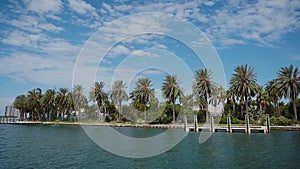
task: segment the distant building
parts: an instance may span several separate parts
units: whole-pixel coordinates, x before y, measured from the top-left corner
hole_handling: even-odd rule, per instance
[[[19,109],[16,109],[12,106],[6,106],[5,109],[5,116],[13,116],[17,118],[18,119],[20,119],[20,113]]]

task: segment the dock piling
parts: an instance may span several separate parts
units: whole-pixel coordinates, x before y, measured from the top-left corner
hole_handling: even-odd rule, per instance
[[[187,123],[187,116],[185,114],[184,119],[184,130],[185,132],[189,132],[189,129]]]
[[[247,114],[245,115],[246,129],[246,133],[250,134],[251,132],[250,127],[249,114]]]
[[[267,128],[266,133],[270,133],[270,121],[269,114],[266,114],[266,122]]]
[[[194,115],[194,132],[198,132],[199,131],[198,126],[198,124],[197,115]]]
[[[212,115],[210,118],[210,132],[214,133],[215,132],[214,125],[214,118]]]
[[[227,132],[232,133],[231,122],[231,117],[229,114],[227,117]]]

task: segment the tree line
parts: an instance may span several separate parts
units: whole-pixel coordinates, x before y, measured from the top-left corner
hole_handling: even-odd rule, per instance
[[[80,85],[75,85],[72,90],[65,88],[53,89],[49,89],[44,92],[39,88],[28,91],[28,93],[17,96],[14,101],[13,106],[21,111],[21,120],[58,120],[62,121],[67,120],[80,120],[95,119],[100,120],[103,116],[105,121],[117,121],[117,122],[141,119],[145,122],[158,123],[175,123],[180,111],[189,116],[190,122],[194,114],[198,114],[199,121],[203,122],[210,117],[210,113],[208,110],[208,105],[222,103],[224,106],[224,112],[223,116],[230,114],[237,120],[242,120],[245,114],[250,114],[252,118],[257,121],[267,113],[273,116],[273,121],[280,118],[284,118],[293,119],[296,124],[298,121],[298,115],[297,110],[300,106],[300,102],[298,98],[300,90],[300,74],[298,68],[292,65],[280,68],[275,79],[268,81],[264,88],[257,83],[257,75],[252,66],[245,64],[236,66],[229,82],[229,89],[225,90],[224,86],[219,86],[213,80],[213,71],[206,69],[200,69],[195,71],[194,78],[192,85],[193,93],[185,96],[179,78],[175,75],[166,75],[163,81],[161,88],[162,96],[166,99],[166,103],[160,103],[155,96],[155,91],[152,80],[147,77],[140,78],[136,81],[134,89],[131,93],[126,93],[127,84],[120,80],[115,80],[110,91],[104,91],[105,83],[101,81],[95,82],[89,93],[88,97],[83,95],[84,88]],[[289,99],[290,103],[284,104],[281,100],[282,98]],[[131,100],[130,105],[122,105],[123,101]],[[155,118],[149,121],[146,118],[153,116],[156,114]],[[155,109],[151,113],[147,112],[150,109]],[[193,107],[198,107],[196,113]],[[88,104],[89,102],[94,104]]]

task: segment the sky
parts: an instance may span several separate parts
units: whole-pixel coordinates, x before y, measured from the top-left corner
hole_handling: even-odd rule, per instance
[[[87,94],[93,81],[102,81],[106,83],[105,90],[109,92],[112,81],[121,79],[127,83],[129,93],[134,87],[135,81],[140,77],[149,77],[153,81],[157,96],[161,96],[160,88],[162,81],[166,74],[177,74],[186,93],[190,93],[194,71],[206,67],[212,69],[216,76],[214,80],[218,81],[227,88],[235,66],[245,64],[253,66],[257,76],[258,83],[263,86],[270,80],[276,77],[276,73],[281,67],[291,65],[300,66],[300,0],[281,0],[243,1],[235,0],[165,1],[151,0],[147,1],[117,0],[104,1],[62,0],[0,0],[0,85],[0,114],[4,114],[4,106],[12,104],[17,95],[24,94],[39,86],[42,90],[64,87],[71,89],[73,84],[80,84],[84,86]]]

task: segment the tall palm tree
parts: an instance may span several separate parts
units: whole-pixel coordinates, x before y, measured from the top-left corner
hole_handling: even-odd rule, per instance
[[[78,110],[78,120],[80,120],[81,116],[81,110],[83,107],[84,103],[86,100],[85,96],[83,95],[83,91],[84,89],[82,85],[75,85],[73,88],[72,97],[73,95],[73,102],[76,110]]]
[[[208,109],[209,100],[212,95],[216,90],[217,89],[217,85],[212,81],[212,76],[213,72],[212,71],[205,68],[206,69],[201,69],[196,71],[194,76],[194,80],[192,86],[193,90],[193,94],[198,97],[204,97],[206,102],[206,120],[210,119],[209,118],[209,114]]]
[[[248,103],[249,97],[254,96],[258,93],[258,90],[259,86],[257,83],[256,75],[254,72],[254,68],[245,64],[247,65],[242,65],[235,67],[234,72],[235,72],[230,80],[230,84],[233,91],[234,90],[238,95],[242,96],[245,103],[246,109],[246,113],[248,116]]]
[[[40,100],[42,96],[42,90],[39,88],[35,88],[37,89],[34,89],[30,91],[29,90],[27,95],[28,99],[28,105],[31,111],[32,115],[32,120],[34,120],[34,114],[38,114],[38,118],[40,121],[40,108],[41,110]]]
[[[275,79],[272,80],[268,82],[266,87],[265,90],[267,94],[271,99],[272,103],[273,102],[275,108],[277,119],[280,115],[279,106],[279,100],[281,96],[281,94],[279,92],[279,88],[278,81]]]
[[[118,121],[120,121],[120,115],[122,112],[121,113],[122,107],[121,109],[122,103],[121,105],[122,101],[127,101],[129,97],[128,96],[128,95],[125,90],[126,86],[127,87],[125,83],[121,80],[116,80],[113,85],[112,87],[111,94],[111,98],[113,102],[118,104],[118,109],[119,113],[118,117]]]
[[[91,97],[92,99],[92,96],[97,103],[98,108],[99,112],[98,117],[100,117],[101,111],[102,106],[108,98],[107,94],[105,93],[103,89],[105,84],[104,82],[95,82],[91,92],[90,95],[94,95],[89,97]],[[99,121],[99,118],[98,119]]]
[[[183,92],[180,86],[179,85],[179,81],[176,75],[167,75],[164,80],[163,82],[162,89],[162,93],[165,98],[171,103],[172,103],[173,119],[173,123],[177,122],[176,121],[175,112],[175,104],[176,100],[182,96],[183,96]]]
[[[130,98],[132,98],[134,102],[137,102],[144,105],[144,120],[146,123],[146,119],[147,111],[146,113],[147,107],[147,105],[151,99],[154,99],[155,95],[155,90],[152,88],[151,88],[153,85],[152,81],[148,78],[139,78],[135,85],[135,89],[134,90],[130,95],[131,95]]]
[[[55,106],[55,93],[56,93],[54,89],[48,89],[42,98],[42,102],[45,107],[46,111],[47,113],[48,111],[48,120],[51,121],[52,117],[53,110]]]
[[[61,118],[63,122],[64,112],[66,111],[67,107],[66,108],[67,103],[67,99],[68,89],[66,88],[60,88],[57,93],[56,100],[57,107],[58,109],[56,117],[58,120],[59,114],[60,112],[61,114]]]
[[[288,67],[281,67],[277,74],[277,78],[279,87],[279,93],[282,93],[285,98],[288,98],[293,101],[294,117],[296,121],[298,120],[297,116],[296,99],[298,97],[300,90],[300,73],[297,66],[294,68],[293,64]]]

